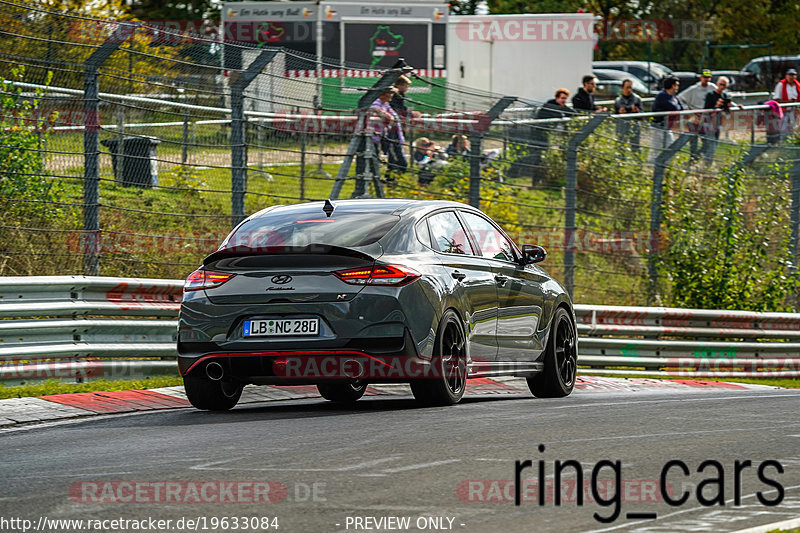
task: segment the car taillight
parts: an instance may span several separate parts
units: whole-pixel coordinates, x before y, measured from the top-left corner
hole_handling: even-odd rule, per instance
[[[356,285],[376,285],[399,286],[408,284],[419,278],[421,274],[411,268],[399,265],[377,265],[370,267],[335,271],[334,274],[346,283]]]
[[[183,289],[185,292],[215,288],[220,286],[235,276],[237,274],[226,273],[199,269],[195,271],[186,278]]]

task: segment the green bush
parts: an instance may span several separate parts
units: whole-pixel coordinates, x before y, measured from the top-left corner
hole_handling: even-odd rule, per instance
[[[32,98],[24,94],[18,83],[24,81],[25,69],[21,66],[12,70],[12,79],[2,81],[2,89],[0,93],[0,131],[0,197],[4,199],[5,224],[22,225],[58,218],[63,215],[62,208],[48,203],[60,200],[62,189],[59,183],[46,176],[43,158],[49,135],[49,126],[56,118],[56,114],[45,115],[39,111],[39,102],[45,91],[36,89]],[[46,85],[50,83],[53,73],[48,73]]]

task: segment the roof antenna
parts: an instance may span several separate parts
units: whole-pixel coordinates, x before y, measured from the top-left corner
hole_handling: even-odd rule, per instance
[[[329,219],[333,213],[335,209],[335,205],[332,203],[330,199],[326,199],[324,205],[323,210],[326,214]]]

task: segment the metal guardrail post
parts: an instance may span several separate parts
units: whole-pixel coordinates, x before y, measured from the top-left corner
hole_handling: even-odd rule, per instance
[[[83,269],[85,275],[97,276],[100,272],[99,263],[99,233],[100,229],[99,212],[99,120],[99,86],[98,69],[123,43],[135,30],[136,26],[129,23],[121,23],[115,32],[91,54],[84,64],[84,114],[85,118],[84,141],[84,216]]]
[[[231,140],[232,162],[232,181],[231,185],[232,197],[232,225],[236,227],[245,217],[245,199],[247,175],[247,170],[244,108],[244,91],[255,78],[272,60],[279,51],[275,49],[264,49],[231,86]]]
[[[660,236],[662,212],[663,182],[666,169],[672,159],[694,134],[682,133],[670,146],[665,149],[656,157],[654,167],[651,206],[650,231],[648,265],[650,284],[650,288],[648,296],[649,303],[652,304],[657,298],[658,269],[657,269],[659,253],[661,242]]]
[[[606,119],[607,115],[601,114],[594,117],[579,131],[569,139],[567,146],[566,177],[565,206],[565,217],[564,286],[572,299],[574,293],[575,243],[577,200],[577,150],[581,143]]]

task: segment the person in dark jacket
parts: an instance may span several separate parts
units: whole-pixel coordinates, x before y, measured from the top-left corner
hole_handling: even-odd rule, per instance
[[[670,76],[665,79],[663,83],[663,90],[657,94],[654,100],[652,112],[672,112],[684,110],[676,95],[679,89],[679,81],[677,77]],[[658,116],[653,119],[652,140],[651,150],[647,161],[652,163],[660,152],[673,143],[674,138],[668,126],[670,126],[666,116]]]
[[[640,97],[633,92],[632,79],[625,79],[622,83],[622,92],[616,99],[614,103],[614,113],[619,114],[641,113],[642,109],[642,102]],[[640,145],[640,135],[641,129],[639,120],[626,119],[617,119],[616,127],[619,140],[623,142],[629,142],[633,151],[638,152]]]
[[[703,116],[701,133],[703,141],[702,151],[706,165],[710,165],[712,161],[720,134],[721,116],[719,113],[710,113]],[[728,112],[732,106],[736,105],[732,101],[726,90],[729,84],[729,80],[725,75],[718,79],[715,90],[706,95],[704,109],[713,109]]]
[[[524,176],[531,176],[533,186],[541,179],[540,165],[543,152],[549,145],[549,133],[563,128],[563,123],[545,123],[543,124],[536,124],[524,128],[529,140],[529,154],[518,158],[510,167],[508,173],[509,178]],[[554,98],[547,101],[535,114],[534,119],[549,119],[566,118],[576,113],[566,105],[569,95],[569,90],[562,88],[556,91]]]
[[[389,105],[393,111],[397,114],[399,121],[398,127],[392,129],[388,132],[382,147],[387,155],[389,168],[400,171],[404,171],[408,168],[408,164],[404,154],[404,140],[399,139],[403,136],[403,128],[407,121],[409,114],[409,110],[406,105],[405,96],[411,82],[406,76],[400,76],[394,84],[395,91]]]
[[[572,100],[573,108],[578,111],[595,112],[605,112],[607,108],[598,108],[594,102],[594,97],[593,93],[597,84],[596,79],[593,75],[587,75],[582,78],[582,87],[578,89],[577,93],[573,96]]]

